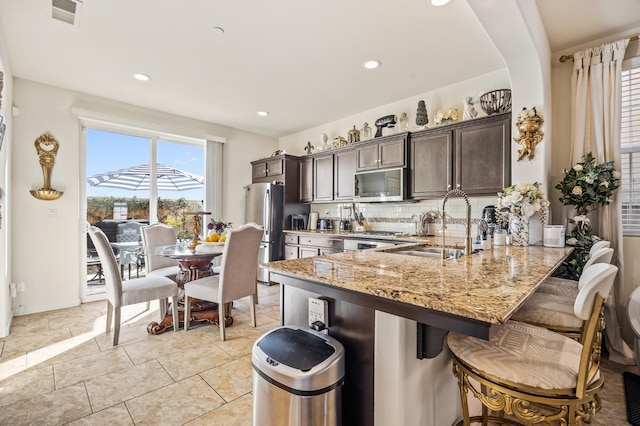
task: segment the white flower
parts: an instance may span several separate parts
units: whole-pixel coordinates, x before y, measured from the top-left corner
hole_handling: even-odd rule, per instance
[[[606,187],[607,188],[608,188],[610,183],[608,181],[605,181],[601,182],[601,185]]]
[[[567,239],[566,242],[569,245],[576,245],[577,243],[577,239],[572,237],[572,238]]]
[[[573,218],[573,221],[577,223],[585,221],[587,219],[585,215],[578,215]]]
[[[516,203],[522,201],[523,197],[522,193],[521,193],[518,191],[513,191],[509,197],[512,201],[510,202]]]
[[[571,191],[573,195],[578,195],[578,196],[582,194],[582,188],[579,186],[575,186]]]
[[[614,179],[620,179],[621,177],[621,173],[617,171],[613,171],[613,174],[612,175]]]
[[[594,179],[592,178],[589,177],[585,178],[586,183],[588,184],[592,184],[594,183]]]
[[[526,202],[522,204],[521,209],[523,216],[527,217],[531,217],[535,212],[534,207],[528,202]]]
[[[578,172],[583,170],[583,166],[579,164],[577,164],[573,166],[573,170],[576,170],[574,171]]]

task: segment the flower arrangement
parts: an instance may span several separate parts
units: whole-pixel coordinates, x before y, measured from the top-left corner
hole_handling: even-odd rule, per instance
[[[222,221],[223,220],[217,220],[212,218],[208,224],[207,225],[207,229],[213,231],[219,235],[223,234],[226,230],[226,229],[231,228],[232,223],[231,222],[227,223]]]
[[[599,206],[609,205],[611,197],[616,189],[620,186],[620,173],[615,170],[613,161],[597,164],[593,155],[589,152],[582,157],[582,161],[577,163],[569,170],[563,169],[564,177],[555,187],[561,192],[560,201],[565,205],[574,205],[579,216],[584,216]],[[578,217],[579,221],[587,218]]]
[[[451,108],[449,109],[442,109],[437,112],[435,116],[435,121],[436,125],[451,123],[455,122],[459,120],[459,116],[457,108]]]
[[[539,117],[539,116],[535,107],[529,108],[523,107],[523,109],[518,113],[516,122],[521,122],[528,118],[530,118]]]
[[[498,218],[497,219],[501,225],[506,226],[509,214],[521,217],[527,219],[534,215],[537,211],[540,214],[541,222],[546,223],[550,203],[544,196],[540,188],[541,184],[537,182],[530,184],[516,184],[509,187],[503,188],[502,192],[498,193],[498,202],[496,206]]]

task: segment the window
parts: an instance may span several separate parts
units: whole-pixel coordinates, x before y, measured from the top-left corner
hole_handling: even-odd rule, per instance
[[[622,75],[622,114],[621,137],[621,153],[622,157],[621,172],[622,219],[623,231],[625,235],[640,235],[640,56],[624,61]]]

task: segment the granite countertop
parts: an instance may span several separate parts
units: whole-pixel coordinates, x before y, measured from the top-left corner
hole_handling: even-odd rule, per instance
[[[433,245],[441,244],[441,238],[436,236],[421,236],[402,233],[398,233],[394,235],[368,234],[361,232],[330,230],[283,230],[284,233],[304,235],[311,235],[346,238],[353,238],[375,240],[387,240],[413,242],[421,242]],[[447,237],[445,241],[453,243],[452,245],[456,243],[461,244],[464,248],[464,239],[456,237]]]
[[[510,317],[543,280],[551,274],[572,251],[573,247],[551,248],[539,246],[520,247],[512,246],[496,246],[492,249],[456,259],[444,260],[391,253],[409,247],[405,245],[400,247],[361,250],[315,257],[272,262],[267,264],[271,272],[289,276],[429,309],[495,324],[506,322]],[[415,245],[428,245],[423,242]]]

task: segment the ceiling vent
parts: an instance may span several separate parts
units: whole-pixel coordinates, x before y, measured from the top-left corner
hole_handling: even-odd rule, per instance
[[[82,5],[82,1],[78,0],[52,0],[52,18],[63,22],[71,25],[78,26],[80,13]]]

